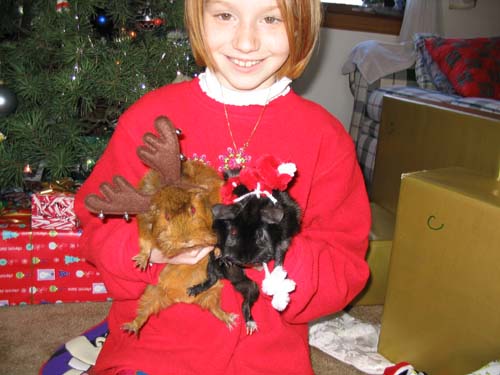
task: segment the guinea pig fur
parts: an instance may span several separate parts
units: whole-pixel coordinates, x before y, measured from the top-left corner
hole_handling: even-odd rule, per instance
[[[156,191],[151,201],[151,207],[149,211],[138,216],[140,253],[133,258],[139,268],[145,269],[149,263],[150,249],[158,248],[166,258],[173,257],[190,248],[216,245],[216,237],[212,229],[212,214],[210,209],[219,199],[219,191],[222,181],[215,170],[198,161],[185,161],[182,166],[182,174],[184,185],[163,187],[159,189],[155,186],[157,179],[153,170],[147,175],[140,184],[142,191]],[[197,295],[187,294],[188,288],[194,284],[203,282],[207,277],[209,257],[207,256],[195,265],[177,264],[167,264],[160,274],[157,285],[148,285],[140,299],[136,319],[123,325],[123,329],[137,334],[149,317],[174,303],[180,302],[197,304],[204,309],[208,310],[230,328],[232,328],[238,315],[226,312],[220,306],[220,297],[223,283],[215,283]]]
[[[241,201],[229,205],[217,204],[212,209],[214,219],[213,228],[217,235],[217,245],[221,251],[221,256],[211,255],[207,271],[208,277],[205,282],[190,288],[189,293],[195,295],[222,278],[230,280],[232,284],[243,296],[242,310],[246,325],[247,334],[251,334],[258,329],[250,310],[259,296],[259,289],[256,283],[248,278],[244,271],[245,267],[259,266],[274,259],[276,266],[283,264],[285,254],[292,238],[300,230],[300,210],[298,205],[286,192],[275,190],[272,194],[276,200],[276,204],[266,197],[249,196]],[[238,195],[243,195],[246,191],[240,191]]]

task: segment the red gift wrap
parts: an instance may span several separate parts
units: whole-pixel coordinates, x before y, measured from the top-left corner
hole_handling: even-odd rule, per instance
[[[27,304],[98,301],[107,301],[109,297],[101,277],[97,270],[80,255],[78,243],[81,234],[80,230],[64,231],[32,229],[30,225],[30,216],[26,215],[16,216],[11,214],[9,223],[6,216],[0,216],[0,306]]]
[[[77,231],[62,231],[33,229],[32,235],[33,251],[32,255],[33,271],[33,284],[32,289],[33,303],[37,304],[42,303],[93,301],[103,301],[107,299],[107,291],[97,270],[79,255],[78,242],[81,232]]]
[[[74,195],[69,193],[55,193],[51,192],[50,194],[36,193],[31,196],[32,222],[32,228],[36,229],[38,228],[42,229],[63,231],[66,230],[71,231],[77,227],[77,219],[74,210]]]
[[[31,220],[31,210],[27,209],[5,209],[0,211],[0,224],[23,224],[26,226],[30,226]]]
[[[30,220],[30,216],[21,216],[9,215],[11,222],[7,222],[7,216],[0,216],[0,306],[11,305],[27,304],[31,302],[31,295],[30,291],[32,270],[31,269],[31,254],[32,246],[31,241]]]

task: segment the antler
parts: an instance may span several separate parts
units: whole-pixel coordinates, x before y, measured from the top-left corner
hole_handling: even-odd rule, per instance
[[[155,127],[159,134],[159,137],[151,133],[147,133],[143,136],[144,146],[137,147],[137,154],[144,163],[159,173],[163,186],[178,183],[181,177],[181,157],[178,140],[178,132],[167,117],[162,116],[155,119]]]
[[[155,119],[155,127],[158,132],[159,136],[147,132],[143,137],[144,145],[137,148],[137,154],[144,163],[157,172],[162,186],[179,183],[181,178],[181,158],[179,150],[179,145],[177,137],[178,132],[168,118],[162,116]],[[125,220],[128,220],[128,215],[134,215],[148,211],[152,195],[144,193],[139,191],[120,175],[113,178],[113,185],[108,183],[104,183],[100,185],[100,191],[104,198],[94,194],[88,195],[85,200],[85,204],[88,210],[99,215],[102,220],[105,214],[116,215],[124,215]]]
[[[88,210],[94,213],[98,213],[100,215],[106,214],[117,215],[129,214],[133,215],[145,212],[149,209],[151,195],[144,194],[138,191],[127,181],[121,176],[115,176],[113,179],[114,186],[108,183],[104,183],[100,185],[100,192],[105,197],[104,199],[94,194],[89,194],[85,199],[85,204]]]

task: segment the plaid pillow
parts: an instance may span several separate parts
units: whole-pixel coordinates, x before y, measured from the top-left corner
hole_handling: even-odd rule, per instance
[[[444,93],[455,95],[457,93],[447,78],[441,71],[437,63],[432,58],[425,46],[425,41],[426,39],[438,37],[437,35],[429,33],[415,33],[413,39],[416,52],[416,59],[415,70],[418,86],[422,88],[440,91]]]
[[[446,75],[456,91],[461,95],[467,97],[482,97],[500,99],[500,37],[490,38],[454,39],[445,39],[437,36],[437,38],[425,39],[424,43],[431,56],[438,64],[442,72]]]

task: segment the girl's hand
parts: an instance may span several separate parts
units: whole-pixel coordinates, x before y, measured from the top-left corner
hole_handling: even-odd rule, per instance
[[[182,253],[174,257],[170,258],[164,257],[160,250],[155,248],[151,250],[150,259],[149,258],[150,263],[159,263],[180,264],[184,264],[193,265],[197,263],[212,251],[215,249],[212,245],[208,247],[196,248]]]

